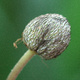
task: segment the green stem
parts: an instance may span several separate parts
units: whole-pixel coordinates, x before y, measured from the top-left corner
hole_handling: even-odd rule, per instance
[[[21,58],[11,71],[7,79],[8,80],[15,80],[16,79],[18,75],[21,71],[23,68],[28,62],[36,53],[35,51],[28,50]]]

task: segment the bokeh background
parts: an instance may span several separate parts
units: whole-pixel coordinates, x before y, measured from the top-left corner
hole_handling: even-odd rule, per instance
[[[16,39],[20,38],[23,31],[25,27],[28,23],[29,21],[38,16],[42,14],[51,13],[56,13],[61,14],[67,18],[71,26],[71,41],[68,47],[60,56],[55,59],[44,61],[46,60],[41,59],[38,55],[33,57],[25,67],[20,74],[17,79],[18,80],[79,80],[80,78],[80,0],[0,0],[0,80],[6,80],[7,77],[9,73],[13,67],[24,53],[27,49],[23,43],[22,43],[18,45],[18,49],[16,49],[13,47],[13,43]]]

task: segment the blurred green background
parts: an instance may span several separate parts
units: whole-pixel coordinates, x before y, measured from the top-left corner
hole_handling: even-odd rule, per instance
[[[58,57],[56,59],[48,60],[47,61],[43,60],[38,56],[34,56],[31,60],[23,70],[18,77],[17,80],[79,80],[80,78],[80,0],[0,0],[0,80],[6,80],[6,78],[13,67],[24,53],[27,49],[23,43],[22,43],[18,45],[18,49],[16,49],[13,47],[13,43],[16,39],[20,38],[23,31],[25,27],[28,23],[29,21],[38,16],[42,14],[51,13],[56,13],[61,14],[67,18],[71,26],[71,41],[67,49]]]

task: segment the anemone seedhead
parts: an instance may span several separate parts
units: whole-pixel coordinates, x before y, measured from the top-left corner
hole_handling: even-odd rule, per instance
[[[51,59],[56,57],[62,53],[66,48],[68,45],[70,41],[70,26],[66,18],[61,15],[57,14],[44,14],[46,15],[42,15],[38,17],[37,17],[31,21],[29,23],[25,28],[23,32],[23,37],[22,39],[25,45],[30,49],[37,52],[37,54],[41,56],[45,59]]]

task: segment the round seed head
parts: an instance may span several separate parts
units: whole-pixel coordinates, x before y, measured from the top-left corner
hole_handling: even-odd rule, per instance
[[[38,55],[42,56],[44,59],[51,59],[57,57],[59,55],[65,50],[69,43],[70,39],[70,26],[66,18],[61,15],[57,14],[44,14],[46,15],[42,15],[38,17],[37,17],[31,21],[29,23],[25,28],[23,32],[23,41],[29,49],[36,51]]]

